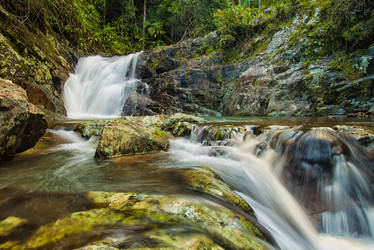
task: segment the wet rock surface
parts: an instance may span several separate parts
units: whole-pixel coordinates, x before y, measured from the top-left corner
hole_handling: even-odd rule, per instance
[[[128,123],[122,123],[118,121],[115,121],[104,127],[97,146],[95,157],[98,158],[107,158],[124,155],[152,152],[160,150],[167,150],[168,146],[168,140],[167,135],[158,133],[143,126],[138,123],[126,122]]]
[[[0,160],[11,160],[17,152],[19,153],[33,147],[45,132],[47,128],[47,123],[42,112],[35,106],[29,102],[25,90],[9,81],[0,79],[0,138]]]
[[[169,116],[161,115],[155,116],[133,117],[125,117],[113,120],[84,121],[79,123],[75,126],[75,130],[79,131],[84,137],[99,136],[99,141],[96,153],[96,158],[107,158],[124,155],[159,151],[168,149],[168,138],[170,134],[176,136],[186,136],[190,135],[193,126],[204,121],[204,119],[195,116],[179,113]]]

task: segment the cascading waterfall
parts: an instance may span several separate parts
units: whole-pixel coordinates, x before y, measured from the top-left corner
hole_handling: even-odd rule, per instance
[[[136,93],[137,89],[140,85],[145,85],[136,75],[136,68],[141,52],[124,56],[108,58],[99,56],[92,56],[79,59],[75,72],[71,74],[64,86],[63,97],[68,116],[74,118],[85,118],[116,117],[121,116],[126,101],[132,94]]]
[[[256,154],[260,140],[253,137],[246,140],[246,136],[235,131],[223,141],[232,141],[228,143],[217,142],[209,143],[207,127],[195,128],[190,139],[177,139],[172,141],[170,153],[180,166],[187,167],[205,166],[210,168],[220,176],[224,182],[230,185],[253,209],[260,223],[269,231],[279,247],[285,249],[374,249],[373,221],[374,217],[370,190],[368,181],[354,163],[354,159],[365,161],[363,157],[357,154],[359,145],[344,144],[345,147],[351,147],[350,151],[345,148],[345,153],[349,155],[347,159],[338,148],[338,154],[333,156],[332,175],[328,181],[317,182],[317,186],[321,189],[322,199],[327,203],[332,204],[331,211],[322,212],[322,223],[321,228],[316,227],[311,219],[299,203],[282,183],[282,178],[280,173],[285,171],[287,163],[287,152],[293,148],[283,150],[281,154],[272,149],[263,150],[260,155]],[[270,140],[276,140],[275,147],[281,147],[282,142],[291,139],[297,153],[304,151],[303,159],[308,158],[308,154],[313,154],[314,159],[323,159],[324,152],[318,154],[314,151],[319,149],[328,153],[329,148],[320,148],[319,140],[310,140],[318,138],[329,139],[327,135],[336,136],[336,141],[341,140],[345,143],[343,138],[328,129],[317,129],[306,133],[286,131],[273,137],[269,133],[266,137]],[[312,162],[313,167],[318,167],[316,162]],[[337,147],[337,143],[333,143],[333,147]],[[308,197],[313,194],[304,194]],[[306,170],[310,170],[305,164]]]

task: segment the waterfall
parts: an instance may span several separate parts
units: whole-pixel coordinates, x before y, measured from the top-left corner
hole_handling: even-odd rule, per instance
[[[126,102],[132,95],[137,93],[138,88],[144,85],[136,76],[136,68],[139,57],[141,53],[137,53],[124,56],[114,57],[108,58],[100,56],[92,56],[79,59],[75,72],[71,74],[64,86],[63,97],[68,117],[77,118],[108,118],[121,116],[124,106]]]

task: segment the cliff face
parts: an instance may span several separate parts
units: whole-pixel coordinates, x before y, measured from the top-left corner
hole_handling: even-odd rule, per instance
[[[178,111],[207,114],[241,115],[292,116],[310,116],[345,115],[362,113],[366,116],[372,116],[374,112],[374,47],[349,48],[353,50],[336,53],[324,49],[329,46],[327,38],[322,38],[330,32],[322,16],[320,7],[317,5],[308,12],[295,12],[280,20],[273,20],[272,31],[254,32],[251,37],[223,50],[218,47],[224,36],[223,32],[212,33],[206,37],[185,41],[176,45],[156,49],[143,55],[143,63],[139,66],[141,77],[150,85],[150,96],[153,101],[151,109],[158,113],[168,113]],[[265,19],[254,20],[252,30],[263,30]],[[266,12],[277,15],[278,10],[270,9]],[[316,32],[320,35],[321,41],[316,38]]]
[[[77,57],[73,50],[67,46],[68,41],[59,37],[51,28],[48,23],[41,20],[37,20],[41,23],[31,23],[25,19],[29,17],[19,17],[5,9],[6,5],[1,3],[0,8],[0,77],[11,80],[18,85],[24,88],[27,92],[30,102],[36,105],[42,105],[46,108],[59,113],[65,113],[65,109],[60,97],[63,84],[67,78],[69,72]]]

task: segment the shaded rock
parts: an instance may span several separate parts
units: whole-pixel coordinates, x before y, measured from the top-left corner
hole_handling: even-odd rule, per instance
[[[20,227],[24,226],[24,225],[28,224],[28,220],[19,218],[11,216],[2,221],[0,221],[0,237],[4,237],[9,235],[14,232]]]
[[[42,112],[35,106],[29,103],[27,97],[25,90],[9,81],[0,79],[0,148],[0,160],[11,160],[16,153],[22,152],[34,146],[38,140],[45,132],[47,128],[47,123]]]
[[[96,150],[95,158],[107,158],[130,154],[152,152],[160,150],[167,150],[168,146],[168,140],[166,135],[162,133],[158,133],[141,125],[142,124],[131,122],[121,122],[121,120],[116,120],[104,127]]]

